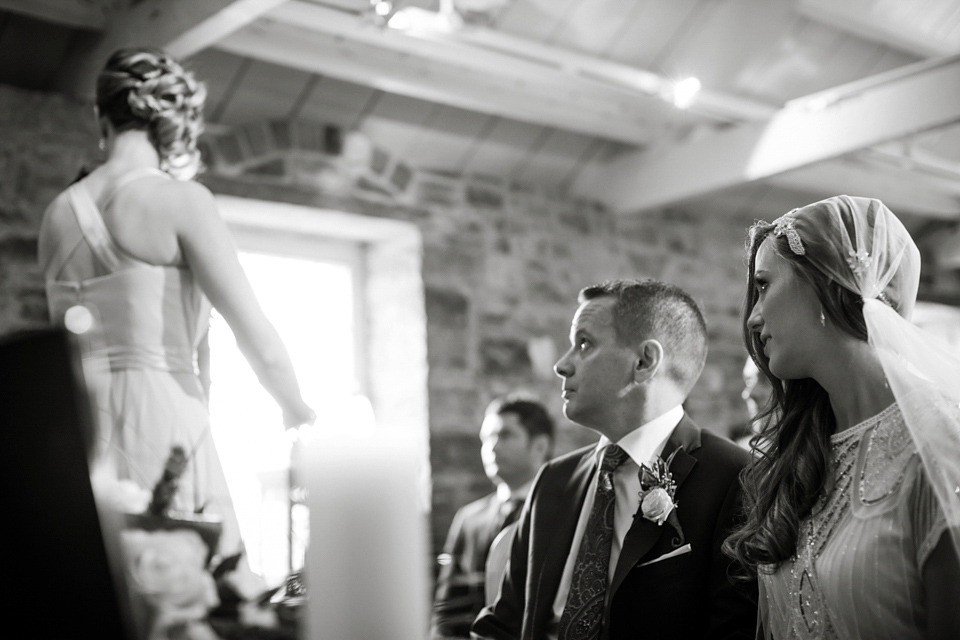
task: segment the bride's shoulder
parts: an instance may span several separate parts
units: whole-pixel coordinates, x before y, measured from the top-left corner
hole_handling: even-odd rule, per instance
[[[859,480],[860,498],[863,503],[870,504],[881,502],[895,493],[904,485],[917,451],[900,411],[894,406],[871,430],[866,433],[861,444],[863,460]]]
[[[875,427],[868,433],[866,439],[867,453],[868,457],[895,457],[907,451],[916,451],[911,437],[903,416],[897,405],[892,405],[880,415]]]

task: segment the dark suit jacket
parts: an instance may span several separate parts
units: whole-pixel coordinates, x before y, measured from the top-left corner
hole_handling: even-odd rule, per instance
[[[696,639],[753,638],[756,630],[756,582],[736,583],[729,578],[733,563],[721,552],[721,543],[741,517],[739,471],[749,462],[749,454],[729,441],[699,429],[686,415],[669,438],[661,457],[665,458],[682,445],[669,468],[678,487],[676,492],[677,516],[691,552],[646,564],[683,546],[668,523],[660,526],[638,515],[625,537],[610,589],[603,631],[608,639],[659,638]],[[472,629],[474,638],[542,640],[551,625],[553,605],[585,496],[596,468],[595,447],[590,446],[554,460],[541,469],[522,512],[499,599],[481,612]]]
[[[431,626],[431,637],[446,637],[469,638],[470,626],[485,604],[485,566],[492,542],[507,523],[516,519],[516,514],[511,515],[502,509],[503,505],[494,492],[462,507],[456,514],[451,525],[440,561],[441,565],[438,579]]]

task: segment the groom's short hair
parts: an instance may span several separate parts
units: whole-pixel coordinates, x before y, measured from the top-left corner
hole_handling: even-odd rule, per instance
[[[622,345],[635,346],[648,339],[656,339],[664,347],[666,374],[688,394],[703,371],[707,353],[707,330],[704,318],[698,306],[689,294],[674,285],[655,280],[638,280],[618,279],[604,282],[584,288],[579,295],[580,303],[599,298],[610,297],[616,300],[613,310],[613,322],[617,339]]]

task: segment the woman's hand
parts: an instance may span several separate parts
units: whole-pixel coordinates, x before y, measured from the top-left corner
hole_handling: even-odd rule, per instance
[[[290,410],[284,410],[283,415],[283,421],[285,428],[290,429],[299,427],[303,425],[312,425],[316,419],[316,413],[307,405],[301,401],[298,406]]]

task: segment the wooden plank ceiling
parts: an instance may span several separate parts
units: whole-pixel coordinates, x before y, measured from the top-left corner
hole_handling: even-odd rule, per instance
[[[740,209],[821,197],[839,192],[884,197],[896,210],[942,218],[960,218],[960,11],[960,0],[399,0],[389,3],[353,0],[0,0],[0,82],[36,89],[75,92],[88,90],[105,55],[117,45],[143,43],[164,47],[187,59],[209,86],[208,118],[214,129],[269,119],[312,119],[359,131],[415,168],[461,175],[480,175],[598,199],[627,214],[682,201],[702,202],[712,194]],[[672,104],[674,83],[689,76],[699,79],[702,89],[687,108]]]

